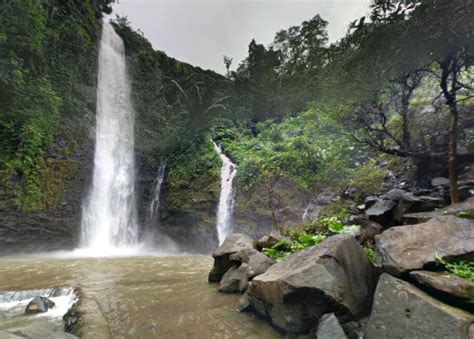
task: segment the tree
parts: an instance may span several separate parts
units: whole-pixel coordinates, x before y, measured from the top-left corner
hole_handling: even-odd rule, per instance
[[[373,5],[370,20],[362,19],[352,24],[352,31],[333,50],[329,71],[341,67],[346,74],[334,81],[348,97],[349,107],[362,107],[363,119],[359,120],[364,128],[369,131],[370,144],[375,145],[379,150],[401,156],[414,156],[449,157],[448,165],[451,187],[451,199],[453,203],[459,201],[457,190],[457,147],[459,111],[459,93],[463,93],[463,101],[471,96],[472,85],[459,80],[463,75],[470,74],[469,70],[472,66],[472,48],[474,44],[474,25],[471,18],[474,13],[473,1],[451,0],[424,1],[417,3],[410,1],[395,3],[389,0],[377,0]],[[419,83],[421,74],[433,76],[438,80],[440,93],[448,107],[450,119],[446,150],[440,153],[422,154],[418,151],[413,152],[414,145],[410,143],[409,124],[410,98]],[[399,112],[403,120],[403,136],[398,140],[387,124],[392,113],[390,111],[392,95],[381,94],[389,83],[398,83]],[[387,138],[394,142],[387,146]],[[371,101],[366,98],[377,98]],[[350,85],[345,84],[349,79]]]
[[[226,76],[229,77],[230,75],[230,68],[232,64],[233,60],[233,59],[224,55],[223,58],[224,63],[226,68]]]

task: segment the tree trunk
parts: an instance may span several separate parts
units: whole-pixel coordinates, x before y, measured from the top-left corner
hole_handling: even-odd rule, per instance
[[[440,85],[450,111],[449,145],[448,165],[450,185],[450,193],[451,203],[456,203],[460,202],[458,187],[457,158],[457,134],[458,120],[459,116],[456,99],[458,67],[458,59],[454,56],[447,56],[440,64],[442,72],[441,81]],[[448,82],[451,81],[451,88],[449,88]]]
[[[451,112],[449,135],[449,158],[448,163],[450,186],[450,191],[451,203],[456,203],[460,202],[460,199],[458,189],[458,183],[457,160],[457,135],[458,115],[457,106],[454,101],[454,105],[450,105],[450,114]]]

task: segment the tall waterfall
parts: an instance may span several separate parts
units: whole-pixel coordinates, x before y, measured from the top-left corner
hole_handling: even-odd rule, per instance
[[[148,231],[153,231],[156,226],[159,222],[159,218],[160,196],[162,184],[164,180],[166,165],[164,158],[161,158],[158,165],[157,176],[153,183],[151,198],[147,213],[147,220],[146,225]]]
[[[134,150],[134,115],[131,102],[131,93],[125,57],[124,43],[109,23],[104,23],[100,44],[97,97],[96,128],[96,139],[93,178],[92,185],[87,200],[83,203],[82,220],[82,233],[81,246],[95,253],[107,254],[115,248],[136,244],[138,239],[138,230],[136,218],[134,183],[135,173]]]
[[[219,155],[222,161],[221,176],[221,188],[218,208],[217,217],[217,228],[219,244],[222,244],[225,239],[232,231],[232,218],[234,202],[233,180],[236,174],[235,164],[222,152],[220,145],[213,141],[214,147],[216,151]]]

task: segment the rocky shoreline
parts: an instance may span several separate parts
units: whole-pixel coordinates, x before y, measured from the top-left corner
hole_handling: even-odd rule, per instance
[[[457,338],[474,339],[474,282],[447,270],[449,263],[462,261],[469,264],[474,261],[474,196],[460,203],[446,206],[446,181],[436,177],[432,182],[432,189],[406,191],[396,188],[384,194],[365,198],[364,203],[357,206],[361,213],[348,217],[348,223],[360,225],[360,230],[354,234],[334,234],[316,245],[294,253],[277,263],[260,251],[267,248],[283,237],[275,232],[256,241],[243,234],[231,234],[213,254],[214,265],[209,275],[209,282],[218,284],[219,292],[242,293],[238,308],[242,311],[254,312],[288,338]],[[377,260],[372,264],[363,248],[368,245],[374,248]],[[466,193],[472,189],[472,182],[464,182]]]

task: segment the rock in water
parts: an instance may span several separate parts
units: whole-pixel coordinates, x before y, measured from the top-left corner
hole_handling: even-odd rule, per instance
[[[387,274],[382,274],[376,289],[373,308],[366,332],[366,339],[381,339],[386,338],[395,339],[416,338],[420,339],[443,338],[469,338],[468,330],[474,320],[474,316],[468,313],[444,304],[431,297],[415,287],[406,282],[393,277]]]
[[[240,267],[235,266],[230,269],[225,273],[220,282],[218,290],[221,292],[242,292],[247,289],[248,283],[248,265],[244,263],[239,266]]]
[[[246,235],[237,233],[228,236],[220,247],[213,253],[214,263],[212,270],[209,274],[208,281],[211,282],[219,282],[225,273],[234,265],[230,260],[231,255],[240,251],[244,249],[254,249],[255,245],[254,240]]]
[[[380,234],[375,237],[377,253],[384,270],[393,275],[400,276],[410,271],[423,269],[425,265],[435,263],[437,257],[452,259],[458,257],[462,257],[467,260],[474,260],[474,221],[468,219],[451,216],[444,216],[432,219],[421,224],[393,227]]]
[[[465,299],[474,301],[474,282],[454,275],[454,274],[447,272],[414,271],[410,273],[410,278],[414,281],[432,290],[438,291],[460,299]]]
[[[55,303],[46,297],[36,296],[27,306],[25,312],[25,314],[31,314],[47,312],[49,309],[55,307]]]
[[[250,304],[249,296],[247,290],[245,293],[240,296],[238,303],[238,311],[240,312],[244,312],[249,310],[251,305]]]
[[[318,326],[317,331],[316,338],[321,339],[347,339],[347,337],[335,315],[333,313],[329,314],[325,314],[321,319]]]
[[[249,288],[249,295],[252,306],[259,314],[266,318],[276,327],[288,333],[308,333],[317,323],[323,314],[334,312],[345,319],[359,318],[369,313],[377,278],[377,272],[368,259],[364,251],[354,238],[349,235],[337,235],[328,238],[318,245],[293,254],[281,262],[270,267],[265,273],[254,278]]]

